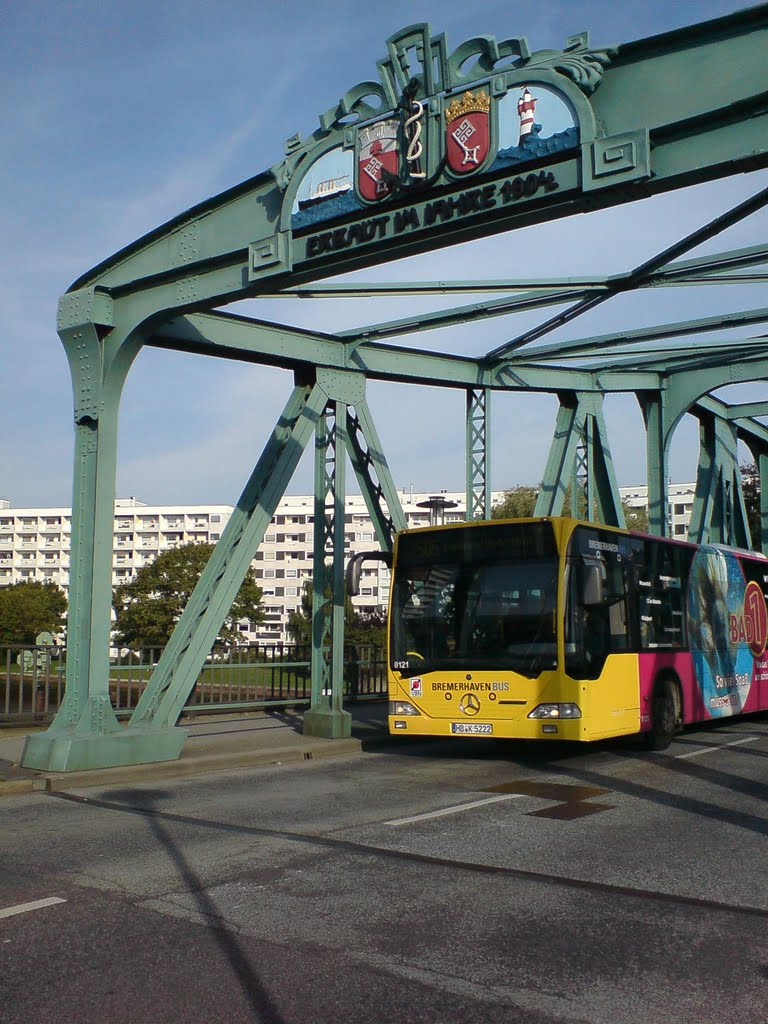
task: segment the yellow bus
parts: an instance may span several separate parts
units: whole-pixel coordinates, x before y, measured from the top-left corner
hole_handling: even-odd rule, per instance
[[[768,708],[767,612],[768,560],[761,555],[658,538],[561,517],[519,520],[495,520],[402,531],[395,539],[389,609],[388,683],[389,727],[392,734],[590,741],[642,733],[651,749],[664,749],[682,725]],[[348,583],[354,591],[362,555],[349,566]]]

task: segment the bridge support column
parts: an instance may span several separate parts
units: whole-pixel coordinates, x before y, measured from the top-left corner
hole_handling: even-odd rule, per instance
[[[669,535],[669,492],[668,453],[670,439],[666,431],[664,393],[656,393],[642,392],[637,395],[646,427],[646,448],[648,499],[648,528],[650,533],[663,537]]]
[[[768,451],[761,451],[756,455],[755,460],[758,472],[758,478],[760,489],[760,538],[753,538],[753,542],[756,546],[759,540],[759,549],[768,556]]]
[[[559,395],[560,403],[553,440],[534,512],[536,516],[574,515],[611,525],[624,527],[625,522],[602,410],[602,394],[570,392]],[[571,489],[571,508],[563,509],[564,502],[569,484]]]
[[[303,719],[303,734],[331,738],[343,738],[351,735],[351,715],[343,710],[345,589],[344,578],[345,491],[348,407],[365,401],[365,381],[361,375],[342,371],[318,371],[318,377],[330,399],[317,425],[315,447],[315,487],[311,705]]]
[[[59,331],[69,362],[74,394],[75,441],[72,533],[65,698],[48,731],[27,738],[20,762],[24,767],[50,771],[71,771],[143,761],[162,760],[178,757],[184,737],[167,730],[155,733],[151,739],[128,734],[114,715],[109,692],[109,655],[111,622],[115,487],[116,475],[118,409],[125,379],[141,344],[137,341],[119,346],[117,335],[109,336],[112,319],[110,299],[92,290],[64,295],[59,306]]]
[[[468,389],[466,396],[466,517],[468,521],[488,519],[491,517],[490,462],[490,407],[491,391],[486,388]]]
[[[745,548],[751,548],[751,542],[737,453],[737,430],[735,425],[722,417],[699,412],[700,430],[700,454],[695,497],[688,538],[697,543],[718,543]]]

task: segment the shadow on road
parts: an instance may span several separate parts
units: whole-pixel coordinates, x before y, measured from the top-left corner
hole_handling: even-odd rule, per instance
[[[212,934],[253,1012],[253,1020],[259,1024],[285,1024],[284,1019],[249,961],[248,956],[207,892],[203,881],[195,872],[163,824],[160,804],[171,795],[162,791],[149,792],[129,789],[110,792],[110,799],[115,803],[125,805],[125,809],[134,812],[145,812],[150,830],[173,863],[186,890],[194,899],[200,912],[207,922]]]

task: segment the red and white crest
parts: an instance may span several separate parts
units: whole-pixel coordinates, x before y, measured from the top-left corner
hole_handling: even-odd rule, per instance
[[[485,92],[481,91],[474,93],[470,91],[453,100],[445,110],[446,150],[447,165],[454,174],[469,174],[478,170],[487,158],[491,144],[490,115],[490,96]]]
[[[399,168],[398,136],[399,122],[395,119],[387,119],[360,130],[358,139],[357,190],[361,198],[369,202],[378,201],[386,198],[392,193],[392,188],[385,180],[387,174],[397,176]]]

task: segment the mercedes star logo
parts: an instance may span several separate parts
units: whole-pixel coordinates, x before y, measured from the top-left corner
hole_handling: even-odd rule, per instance
[[[478,697],[473,693],[467,693],[461,699],[459,705],[459,709],[465,714],[469,716],[474,716],[480,711],[480,702]]]

